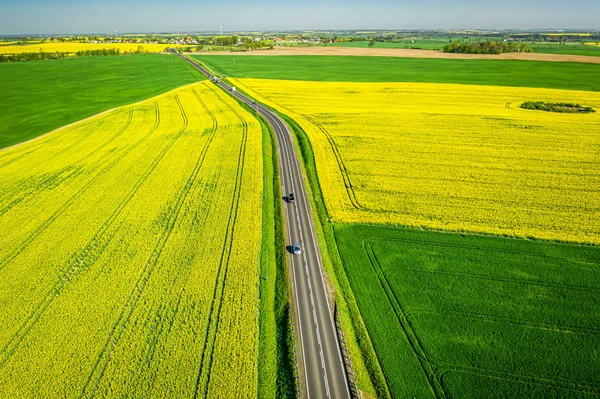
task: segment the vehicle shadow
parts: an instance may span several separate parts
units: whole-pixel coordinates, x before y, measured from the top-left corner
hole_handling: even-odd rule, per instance
[[[288,253],[293,255],[294,254],[293,251],[293,246],[291,245],[289,245],[285,247],[287,252],[288,252]]]

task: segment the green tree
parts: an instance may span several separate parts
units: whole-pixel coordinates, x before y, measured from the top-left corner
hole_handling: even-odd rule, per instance
[[[374,47],[376,43],[374,39],[373,39],[369,42],[368,46],[371,48],[373,48]]]

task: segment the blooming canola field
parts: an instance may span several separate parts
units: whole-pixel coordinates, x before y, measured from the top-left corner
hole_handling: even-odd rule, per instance
[[[257,389],[258,303],[258,274],[261,239],[262,163],[262,133],[259,123],[224,93],[203,81],[81,122],[32,141],[0,152],[0,267],[0,398],[55,397],[254,397]]]
[[[235,85],[295,120],[307,134],[313,148],[318,176],[330,218],[336,222],[377,223],[586,243],[600,244],[600,112],[585,115],[552,113],[520,109],[524,101],[573,102],[600,110],[600,93],[564,90],[423,83],[347,83],[246,79],[234,79]]]
[[[153,53],[163,52],[168,47],[181,47],[181,45],[158,44],[146,43],[91,43],[62,42],[58,43],[44,43],[25,45],[12,45],[0,46],[0,54],[18,54],[28,52],[60,52],[75,53],[79,51],[91,50],[114,49],[119,49],[122,53],[126,52],[130,53],[139,51]]]

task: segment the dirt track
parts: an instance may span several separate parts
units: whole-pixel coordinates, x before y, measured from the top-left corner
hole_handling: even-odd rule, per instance
[[[270,50],[262,50],[246,52],[213,52],[195,53],[197,54],[220,55],[262,55],[266,56],[287,55],[303,55],[362,56],[404,57],[411,58],[435,58],[458,59],[483,59],[506,60],[524,60],[539,61],[562,62],[576,62],[600,64],[600,57],[559,54],[527,53],[508,53],[496,55],[463,54],[445,53],[440,51],[426,50],[383,48],[320,47],[319,47],[310,47],[288,48],[283,47]]]

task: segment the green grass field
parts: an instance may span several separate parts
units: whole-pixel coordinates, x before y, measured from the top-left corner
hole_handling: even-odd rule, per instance
[[[10,146],[30,139],[65,125],[93,115],[108,109],[142,100],[170,90],[202,79],[201,75],[183,61],[173,56],[153,54],[112,57],[94,57],[0,64],[0,76],[2,76],[2,95],[0,99],[0,148]]]
[[[600,56],[600,47],[596,47],[582,44],[567,44],[561,45],[557,43],[536,43],[534,44],[528,44],[528,48],[530,48],[536,53],[561,54],[579,55],[590,56]]]
[[[379,57],[340,56],[268,56],[228,55],[197,55],[193,57],[205,63],[217,73],[228,77],[303,80],[317,81],[360,82],[386,82],[390,81],[411,82],[447,83],[549,88],[577,90],[600,91],[600,65],[577,63],[521,61],[431,59]]]
[[[594,56],[600,56],[600,48],[586,45],[582,43],[568,43],[563,45],[556,43],[549,43],[528,43],[528,48],[532,49],[534,53],[564,54]],[[402,48],[415,49],[442,50],[445,45],[459,39],[417,39],[413,41],[406,39],[399,42],[377,42],[374,48]],[[342,47],[365,48],[369,47],[369,41],[357,41],[353,42],[340,42],[327,45],[329,46]],[[488,40],[494,40],[494,38],[477,38],[473,40],[467,41],[460,39],[461,42],[478,42]]]
[[[344,266],[392,392],[397,397],[431,398],[436,397],[492,398],[537,397],[570,397],[585,398],[600,397],[599,351],[600,343],[600,248],[480,236],[467,236],[384,227],[356,225],[336,225],[336,239]]]

